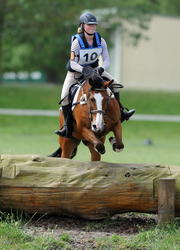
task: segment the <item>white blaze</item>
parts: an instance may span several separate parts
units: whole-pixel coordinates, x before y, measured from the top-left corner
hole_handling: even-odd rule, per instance
[[[93,124],[96,125],[96,129],[93,128],[94,131],[102,131],[104,127],[104,122],[103,115],[102,113],[98,113],[97,112],[95,121],[93,121]],[[94,97],[96,101],[97,110],[102,110],[102,102],[103,98],[101,94],[100,93],[96,93],[95,92]]]

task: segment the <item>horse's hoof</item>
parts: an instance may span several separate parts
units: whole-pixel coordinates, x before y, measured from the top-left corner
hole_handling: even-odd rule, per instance
[[[115,145],[113,145],[113,151],[117,152],[121,152],[122,151],[124,147],[118,147]]]
[[[113,150],[113,151],[117,152],[121,152],[123,150],[124,146],[124,144],[122,144],[119,146],[117,146],[116,139],[115,137],[110,137],[109,140],[110,144],[111,143]]]
[[[105,147],[102,143],[98,143],[95,147],[95,149],[98,153],[103,154],[105,153]]]

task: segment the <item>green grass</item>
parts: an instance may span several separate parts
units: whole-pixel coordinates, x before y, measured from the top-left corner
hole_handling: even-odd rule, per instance
[[[164,228],[160,228],[157,226],[149,230],[145,231],[143,231],[134,236],[129,237],[125,237],[120,235],[115,234],[109,237],[97,238],[96,241],[96,249],[102,249],[123,250],[127,249],[134,250],[147,250],[145,249],[152,250],[176,250],[180,249],[180,241],[179,237],[180,233],[180,227],[175,224],[171,224],[173,225],[168,225]]]
[[[5,84],[0,86],[0,108],[14,108],[45,109],[58,109],[58,104],[62,85],[44,85],[46,84],[38,85],[11,85]],[[179,102],[180,104],[180,92],[167,92],[141,91],[128,91],[125,89],[121,89],[121,97],[122,103],[126,106],[131,108],[135,108],[137,113],[158,114],[175,114],[180,115]]]
[[[179,165],[180,123],[130,121],[123,123],[123,139],[125,146],[124,152],[116,153],[112,151],[110,144],[106,141],[106,149],[107,153],[102,157],[102,161],[128,163],[153,163]],[[52,133],[58,126],[58,117],[31,117],[0,115],[0,154],[38,154],[47,155],[55,150],[58,146],[58,137]],[[115,234],[107,237],[94,239],[94,243],[95,249],[136,249],[169,250],[180,249],[180,240],[179,242],[180,229],[179,225],[174,224],[161,228],[155,226],[146,231],[143,231],[134,236],[123,236]],[[44,85],[38,86],[30,85],[24,86],[0,85],[0,108],[18,108],[41,109],[58,109],[58,105],[60,89],[59,86],[50,86]],[[34,237],[30,236],[24,232],[22,223],[11,218],[4,220],[0,220],[0,249],[4,250],[13,249],[13,250],[20,249],[71,249],[71,236],[67,235],[60,235],[58,239],[51,237]],[[175,114],[180,115],[179,107],[180,93],[153,92],[137,91],[127,91],[123,90],[122,97],[123,102],[129,107],[136,108],[137,113],[162,114]],[[89,160],[89,153],[87,148],[83,144],[79,148],[78,153],[75,159],[82,160]],[[90,230],[94,226],[98,231],[99,225],[92,223],[85,229]],[[153,143],[150,146],[145,144],[146,139],[151,139]]]
[[[29,227],[26,225],[28,225],[32,217],[30,219],[29,215],[21,213],[23,212],[18,212],[14,213],[4,213],[0,212],[0,249],[5,250],[12,250],[10,249],[17,250],[25,249],[32,250],[40,250],[63,249],[68,249],[70,248],[71,238],[69,234],[61,234],[57,237],[55,238],[52,236],[47,235],[47,236],[41,235],[43,236],[32,236],[25,232],[25,229]]]
[[[12,223],[0,222],[0,249],[3,250],[12,250],[10,249],[17,250],[25,249],[32,250],[40,250],[61,249],[70,249],[70,245],[69,242],[70,237],[67,235],[63,235],[61,236],[57,239],[54,238],[49,236],[35,237],[30,236],[24,232],[20,225],[17,225]]]
[[[155,163],[179,165],[179,152],[180,130],[179,123],[167,122],[153,122],[129,121],[123,123],[123,140],[126,148],[120,153],[115,153],[112,149],[107,139],[106,146],[106,154],[102,156],[102,161],[128,163]],[[54,134],[54,130],[58,128],[58,117],[38,117],[14,116],[0,115],[0,154],[38,154],[47,155],[53,152],[58,146],[58,137]],[[58,109],[58,100],[61,87],[52,85],[49,86],[45,85],[39,86],[29,85],[21,87],[18,85],[0,85],[0,107],[15,108]],[[122,98],[128,107],[135,107],[139,113],[155,113],[180,114],[178,103],[180,99],[180,93],[153,92],[133,91],[128,91],[122,90]],[[89,151],[84,145],[80,145],[76,159],[84,161],[90,159]],[[145,142],[149,137],[152,141],[153,145],[146,145]]]
[[[171,114],[176,115],[180,115],[180,111],[179,107],[180,101],[180,92],[176,92],[150,91],[130,91],[122,90],[122,102],[124,103],[125,107],[126,105],[131,108],[135,108],[137,113],[140,114],[166,114],[170,115]]]
[[[180,228],[179,219],[173,224],[168,224],[162,227],[153,224],[147,229],[139,229],[137,233],[124,236],[123,234],[113,234],[109,236],[102,237],[98,237],[94,236],[91,240],[94,249],[98,250],[102,249],[106,250],[123,250],[127,249],[134,250],[176,250],[180,249]],[[57,234],[55,238],[52,233],[40,236],[31,235],[26,232],[27,227],[27,223],[21,220],[15,219],[13,214],[0,213],[0,249],[5,250],[11,250],[9,249],[18,250],[25,249],[32,250],[71,249],[75,249],[73,244],[77,245],[78,239],[75,240],[70,233]],[[103,228],[113,227],[114,225],[116,229],[116,224],[120,222],[109,219],[102,222],[88,222],[92,225],[82,230],[86,232],[89,231],[94,232],[99,230],[103,232]]]
[[[119,153],[113,151],[107,138],[106,145],[106,153],[102,157],[102,161],[121,163],[156,163],[178,165],[179,163],[179,152],[180,130],[179,123],[148,122],[130,121],[123,124],[123,139],[125,146],[124,150]],[[58,137],[53,132],[58,126],[58,118],[54,117],[38,117],[4,116],[0,116],[0,154],[36,154],[47,155],[58,149]],[[83,144],[78,148],[78,153],[75,159],[85,161],[90,160],[90,155],[88,149]],[[152,145],[146,145],[145,140],[150,137],[153,143]]]
[[[0,85],[0,108],[13,108],[34,109],[58,109],[58,104],[60,96],[60,86],[50,85],[52,84],[32,85],[11,85],[5,84],[7,85]]]

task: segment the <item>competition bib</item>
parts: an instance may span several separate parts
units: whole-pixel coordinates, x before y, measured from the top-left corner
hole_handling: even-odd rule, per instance
[[[99,47],[95,48],[90,48],[80,49],[79,62],[80,65],[85,65],[94,63],[99,57],[102,53],[102,47]]]

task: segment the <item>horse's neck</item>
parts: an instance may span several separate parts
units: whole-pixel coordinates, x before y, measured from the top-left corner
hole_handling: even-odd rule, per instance
[[[91,87],[88,81],[86,81],[83,85],[80,92],[80,97],[85,94],[88,95],[89,91]]]

